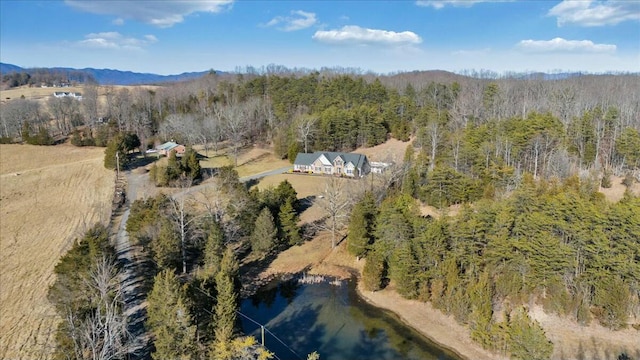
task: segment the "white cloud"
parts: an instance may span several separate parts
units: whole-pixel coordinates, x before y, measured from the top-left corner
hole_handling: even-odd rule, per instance
[[[596,44],[589,40],[568,40],[561,38],[555,38],[551,40],[521,40],[516,47],[527,52],[543,53],[556,52],[585,53],[614,53],[616,50],[616,45],[608,44]]]
[[[446,6],[463,7],[470,7],[477,3],[490,2],[508,2],[514,0],[417,0],[416,5],[424,7],[432,7],[435,9],[441,9]]]
[[[627,1],[601,1],[585,0],[581,1],[571,0],[564,0],[549,10],[547,15],[557,17],[557,26],[563,26],[569,24],[575,24],[579,26],[593,27],[595,26],[614,25],[626,21],[636,21],[640,20],[640,2],[631,0]]]
[[[384,30],[362,28],[358,26],[351,25],[345,26],[338,30],[318,31],[313,35],[313,39],[323,43],[334,44],[350,44],[373,45],[412,45],[421,43],[422,39],[416,34],[410,31],[397,32]]]
[[[91,13],[107,15],[114,15],[118,17],[115,21],[119,19],[129,19],[161,27],[170,27],[177,23],[184,21],[184,17],[197,12],[218,13],[230,7],[234,0],[191,0],[141,1],[97,1],[65,0],[67,4],[79,10]]]
[[[120,18],[117,18],[112,21],[113,26],[114,25],[119,26],[124,25],[125,22],[124,19]]]
[[[268,22],[265,26],[276,26],[280,25],[278,29],[285,31],[295,31],[307,28],[312,26],[317,23],[316,13],[307,12],[300,10],[296,11],[291,11],[291,16],[279,16],[274,18]]]
[[[117,32],[101,32],[99,33],[92,33],[85,35],[85,39],[77,42],[77,46],[98,49],[116,49],[139,50],[148,45],[158,42],[158,39],[153,35],[146,35],[142,38],[139,39],[131,37],[127,37]]]

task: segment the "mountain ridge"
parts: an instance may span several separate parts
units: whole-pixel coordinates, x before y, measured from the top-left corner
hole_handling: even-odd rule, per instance
[[[219,71],[212,70],[197,72],[185,72],[180,74],[162,75],[151,73],[142,73],[112,69],[81,68],[81,69],[66,67],[36,68],[25,68],[12,64],[4,63],[0,63],[0,73],[3,77],[6,74],[23,72],[28,73],[33,73],[37,71],[62,72],[72,73],[70,72],[83,73],[90,76],[101,85],[137,85],[161,83],[189,80],[201,77],[213,71],[220,73]]]

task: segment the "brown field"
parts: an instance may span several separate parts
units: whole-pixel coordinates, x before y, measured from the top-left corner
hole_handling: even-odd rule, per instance
[[[29,87],[25,86],[4,90],[0,90],[0,103],[4,104],[4,103],[23,97],[28,100],[36,100],[46,105],[46,100],[53,97],[53,92],[79,92],[83,94],[84,86],[80,85],[79,86],[61,87],[50,87],[46,88],[36,87]],[[98,101],[101,106],[105,106],[106,102],[106,93],[108,88],[117,91],[123,88],[126,88],[132,91],[136,89],[144,89],[155,90],[161,86],[144,85],[128,86],[116,86],[98,86]]]
[[[114,184],[114,173],[103,168],[103,148],[78,148],[68,145],[45,147],[25,145],[0,145],[0,344],[0,359],[43,359],[49,357],[54,342],[53,337],[58,319],[46,297],[48,288],[54,280],[53,269],[61,255],[65,253],[75,239],[96,222],[108,223],[110,215]]]
[[[8,90],[4,90],[0,91],[0,95],[3,102],[12,100],[20,98],[24,95],[25,99],[36,100],[44,99],[52,96],[54,92],[78,92],[82,93],[83,86],[59,87],[50,87],[46,88],[36,87],[24,87],[13,88]]]
[[[263,172],[292,165],[288,160],[283,160],[274,155],[270,149],[258,147],[251,148],[242,150],[239,154],[238,159],[238,165],[236,169],[240,177],[256,174]],[[233,156],[228,148],[218,150],[217,155],[213,150],[209,149],[209,158],[200,162],[202,168],[215,168],[234,164]],[[200,154],[205,155],[205,152],[199,147],[196,148]]]

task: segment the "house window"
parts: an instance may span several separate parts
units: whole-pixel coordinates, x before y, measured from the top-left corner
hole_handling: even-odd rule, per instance
[[[325,166],[325,173],[331,173],[331,168],[332,170],[331,166]]]
[[[346,174],[351,175],[353,175],[353,170],[351,169],[347,169],[346,172]]]
[[[321,172],[321,167],[316,166],[315,168],[315,172]]]

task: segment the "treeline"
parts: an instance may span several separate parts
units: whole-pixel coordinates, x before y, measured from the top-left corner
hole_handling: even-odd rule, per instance
[[[268,359],[273,355],[257,344],[254,338],[243,336],[236,313],[240,288],[239,273],[239,259],[259,260],[302,241],[301,229],[297,226],[299,206],[295,189],[286,181],[274,188],[249,192],[231,167],[224,167],[213,181],[215,189],[196,194],[182,194],[172,198],[163,195],[136,201],[132,204],[127,230],[132,241],[143,246],[145,256],[150,264],[148,278],[153,280],[149,285],[147,329],[153,334],[155,350],[151,353],[154,359]]]
[[[438,218],[425,218],[420,215],[414,198],[401,188],[394,191],[379,204],[368,194],[353,209],[349,223],[348,248],[353,255],[367,258],[362,277],[365,285],[369,290],[377,290],[392,284],[403,297],[430,302],[437,308],[470,327],[473,339],[489,349],[521,359],[547,359],[553,348],[538,324],[528,318],[527,311],[531,304],[541,304],[545,310],[585,324],[595,321],[608,328],[616,330],[628,327],[631,316],[638,317],[640,309],[640,199],[628,192],[619,203],[609,204],[598,191],[598,183],[570,177],[563,181],[534,181],[532,175],[527,175],[511,195],[503,198],[486,197],[463,207],[458,215]]]
[[[51,69],[40,69],[37,68],[14,72],[7,73],[2,76],[2,84],[9,88],[24,86],[42,86],[57,87],[68,86],[72,84],[97,83],[91,74],[81,71],[73,70]]]
[[[306,72],[302,76],[273,74],[220,75],[213,73],[196,80],[153,89],[118,89],[107,86],[104,105],[97,102],[97,87],[90,85],[85,87],[82,102],[68,98],[51,98],[46,109],[34,102],[17,99],[3,106],[1,131],[4,138],[19,138],[25,121],[32,129],[47,128],[53,137],[70,135],[77,127],[84,127],[85,138],[95,137],[101,128],[108,126],[120,132],[133,133],[140,139],[142,150],[156,142],[172,138],[187,145],[204,144],[206,152],[225,140],[230,147],[235,158],[243,146],[259,143],[272,145],[279,156],[293,158],[298,151],[349,151],[362,146],[373,146],[393,137],[404,141],[415,137],[415,144],[427,153],[430,167],[441,164],[475,178],[498,172],[532,172],[535,176],[547,177],[587,168],[610,169],[618,173],[638,166],[640,99],[635,87],[639,77],[635,75],[582,75],[559,80],[546,80],[532,77],[489,79],[457,75],[439,76],[429,73],[411,73],[383,76]]]

